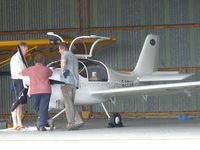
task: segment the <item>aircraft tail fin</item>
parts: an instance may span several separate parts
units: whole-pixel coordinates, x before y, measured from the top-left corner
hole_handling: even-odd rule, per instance
[[[131,72],[133,73],[139,75],[137,76],[142,76],[150,74],[158,70],[159,58],[159,36],[151,34],[148,34],[146,38],[141,52],[137,63],[135,69]]]
[[[132,74],[137,76],[137,80],[141,82],[156,81],[162,81],[177,80],[181,80],[185,79],[189,77],[194,74],[188,73],[182,74],[176,71],[158,71],[159,59],[159,36],[151,34],[149,34],[146,38],[141,52],[137,63],[135,69],[131,72]]]

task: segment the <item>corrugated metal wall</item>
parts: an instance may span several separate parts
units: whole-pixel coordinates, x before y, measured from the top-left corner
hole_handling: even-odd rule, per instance
[[[8,31],[36,29],[51,29],[55,28],[78,27],[79,23],[77,17],[78,17],[77,12],[77,4],[75,0],[13,0],[0,0],[0,7],[1,13],[0,17],[1,23],[1,31]]]
[[[193,23],[197,23],[200,21],[199,14],[199,6],[200,2],[197,0],[168,0],[164,1],[160,0],[100,0],[102,1],[96,0],[91,0],[90,8],[91,16],[90,21],[91,19],[90,26],[101,26],[105,27],[116,26],[149,25],[168,24],[178,24]]]
[[[75,28],[79,27],[79,21],[77,11],[77,1],[71,0],[0,0],[0,18],[1,22],[0,27],[0,31],[18,31],[31,30],[48,29],[71,28]],[[10,76],[0,74],[0,92],[1,96],[0,103],[0,114],[9,113],[11,104],[10,97]],[[46,33],[35,34],[31,34],[27,32],[27,34],[0,35],[0,40],[17,40],[32,39],[36,39],[47,38]],[[71,32],[69,33],[60,33],[61,35],[69,37],[74,37],[79,34],[76,32]],[[32,112],[31,102],[24,108],[28,112]],[[0,72],[5,72],[9,71],[9,66],[3,67],[5,68],[0,68]]]
[[[75,32],[61,33],[63,35],[72,37],[88,32],[82,32],[85,28],[96,27],[132,26],[159,25],[170,25],[196,23],[200,23],[200,1],[196,0],[169,0],[165,1],[159,0],[14,0],[0,0],[0,18],[1,22],[0,27],[0,31],[13,31],[45,29],[74,28],[80,28],[80,31]],[[128,30],[118,30],[92,31],[87,33],[105,36],[113,36],[117,38],[117,44],[93,57],[105,62],[109,66],[116,69],[129,68],[134,68],[140,53],[144,41],[147,34],[151,33],[160,35],[160,68],[171,67],[200,67],[200,47],[199,43],[200,39],[200,28],[167,28],[165,29]],[[196,111],[200,110],[200,102],[198,93],[194,93],[189,98],[184,94],[165,96],[161,96],[149,97],[147,102],[138,96],[133,98],[132,97],[118,98],[120,99],[114,107],[109,101],[105,106],[111,111],[122,111],[145,112],[180,111]],[[0,107],[0,113],[9,113],[9,107],[10,103],[9,98],[9,77],[5,75],[0,76],[2,86],[0,92],[1,96]],[[29,33],[22,35],[0,35],[0,40],[33,39],[42,38],[46,38],[46,34],[30,34]],[[189,80],[199,80],[200,71],[195,71],[196,75]],[[93,111],[103,111],[99,105],[93,107]],[[29,104],[26,109],[30,113],[32,110]],[[8,70],[8,68],[3,68],[3,70]],[[126,101],[119,101],[123,99]]]
[[[101,60],[113,68],[119,69],[122,68],[133,68],[136,64],[144,41],[147,34],[151,33],[160,35],[160,68],[171,67],[200,67],[199,55],[200,56],[199,50],[200,48],[199,42],[200,38],[200,28],[183,28],[169,29],[165,29],[130,30],[100,31],[93,32],[92,34],[97,34],[111,36],[115,36],[118,40],[117,44],[107,51],[105,51],[95,56],[97,59]],[[114,0],[104,1],[93,0],[91,3],[91,21],[90,25],[94,27],[131,26],[158,25],[172,25],[179,24],[200,23],[200,1],[190,0],[170,0],[166,1],[154,0]],[[198,92],[193,92],[191,98],[183,94],[179,94],[167,96],[159,96],[149,97],[147,102],[143,98],[138,96],[133,98],[129,97],[117,98],[121,100],[123,99],[126,101],[118,101],[114,107],[109,101],[106,106],[112,111],[132,112],[151,112],[174,111],[196,111],[200,110],[200,98]],[[195,71],[196,75],[188,80],[199,80],[200,71]],[[95,111],[103,111],[99,105],[92,108]]]

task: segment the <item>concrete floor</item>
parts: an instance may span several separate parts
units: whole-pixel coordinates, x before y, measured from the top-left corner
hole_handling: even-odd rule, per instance
[[[107,119],[93,119],[86,121],[84,127],[78,130],[70,131],[65,130],[65,121],[61,120],[55,120],[55,125],[56,129],[53,131],[42,132],[38,132],[34,126],[34,122],[29,121],[25,123],[27,127],[24,131],[16,131],[9,129],[4,129],[0,130],[0,144],[14,143],[14,145],[19,144],[25,145],[29,143],[39,144],[47,142],[48,146],[57,148],[57,146],[65,145],[67,143],[72,146],[80,146],[89,144],[90,145],[103,144],[111,147],[115,146],[119,148],[125,145],[129,146],[133,145],[140,148],[144,147],[149,148],[151,145],[155,150],[157,146],[158,147],[162,146],[162,149],[169,149],[171,145],[174,145],[182,148],[182,149],[186,148],[188,149],[195,146],[200,146],[200,118],[191,118],[187,120],[180,120],[177,118],[127,118],[123,119],[124,127],[118,128],[107,128]]]

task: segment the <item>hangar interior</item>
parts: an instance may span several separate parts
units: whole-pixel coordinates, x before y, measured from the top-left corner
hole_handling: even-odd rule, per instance
[[[0,40],[17,40],[44,39],[48,38],[46,33],[52,31],[66,38],[74,38],[80,35],[95,35],[113,37],[117,40],[115,44],[105,50],[96,54],[92,57],[103,62],[111,68],[118,70],[129,71],[135,67],[146,36],[151,33],[160,36],[159,63],[159,69],[169,71],[178,71],[190,73],[196,73],[186,81],[198,81],[200,78],[200,63],[199,59],[200,55],[200,1],[194,0],[169,0],[165,1],[157,0],[41,0],[0,0],[0,18],[1,22],[0,27]],[[163,96],[150,96],[146,102],[141,96],[119,97],[114,106],[111,102],[104,103],[109,112],[120,112],[124,115],[133,116],[176,116],[181,114],[194,115],[198,117],[200,108],[200,96],[198,91],[195,92],[191,91],[191,96],[188,97],[187,94],[178,94]],[[7,118],[10,114],[11,101],[10,98],[10,76],[9,63],[5,64],[1,64],[0,71],[0,118]],[[84,106],[80,107],[80,111],[88,111],[94,116],[106,116],[100,104],[92,106]],[[25,108],[27,116],[33,114],[31,103],[30,101]],[[0,50],[0,58],[4,57],[8,50]],[[50,55],[48,59],[49,62],[54,61]]]

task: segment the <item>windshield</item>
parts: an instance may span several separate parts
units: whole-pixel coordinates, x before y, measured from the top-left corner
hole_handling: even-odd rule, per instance
[[[80,59],[78,60],[79,68],[79,75],[83,77],[84,78],[88,78],[88,81],[108,81],[108,74],[105,66],[101,63],[100,62],[88,59]],[[49,67],[56,68],[60,68],[60,61],[56,61],[51,63],[47,66]]]
[[[102,64],[99,62],[91,60],[85,59],[81,59],[80,61],[86,66],[88,74],[88,80],[91,81],[108,81],[108,76],[107,71],[103,64]]]

